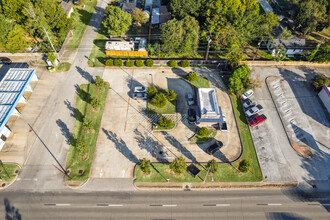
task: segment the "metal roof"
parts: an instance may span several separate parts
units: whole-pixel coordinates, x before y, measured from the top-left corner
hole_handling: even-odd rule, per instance
[[[6,124],[9,118],[23,94],[26,88],[29,84],[32,78],[36,71],[35,69],[21,68],[11,68],[6,74],[0,83],[0,132]]]
[[[273,12],[273,9],[269,3],[265,0],[261,0],[260,2],[259,0],[259,3],[265,12],[266,13]]]
[[[159,12],[159,8],[153,8],[152,11],[152,16],[151,23],[154,24],[159,24],[160,13]]]

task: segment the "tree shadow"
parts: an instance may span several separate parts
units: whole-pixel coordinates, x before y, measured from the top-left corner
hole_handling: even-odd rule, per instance
[[[306,145],[312,148],[318,152],[322,150],[318,147],[314,138],[311,134],[307,132],[303,129],[292,123],[290,123],[293,131],[297,139],[302,142]],[[323,152],[322,154],[326,152],[321,151]]]
[[[87,92],[83,89],[79,88],[78,95],[80,98],[81,99],[86,102],[89,103],[90,103],[92,98],[91,97],[90,93]]]
[[[19,209],[15,208],[15,206],[12,206],[7,198],[4,199],[4,203],[6,214],[6,220],[21,220],[22,218],[21,214],[19,213]]]
[[[194,163],[198,162],[197,161],[197,160],[190,151],[179,142],[176,138],[171,135],[170,136],[167,132],[163,131],[162,133],[167,141],[173,146],[179,150],[185,157],[189,159]]]
[[[94,83],[94,79],[92,75],[88,72],[84,70],[78,66],[76,66],[76,68],[80,75],[90,83]]]
[[[168,160],[165,156],[164,153],[165,146],[160,143],[159,141],[155,141],[153,138],[146,134],[147,135],[143,135],[138,129],[135,129],[134,132],[136,136],[134,137],[137,142],[140,149],[143,150],[145,149],[148,153],[149,152],[152,157],[156,159],[160,162],[168,162]]]
[[[102,128],[102,130],[106,135],[108,139],[114,143],[117,150],[121,153],[129,160],[134,163],[138,163],[139,161],[138,159],[127,146],[125,142],[121,139],[118,138],[116,134],[111,131],[107,131],[106,129]]]
[[[78,109],[73,107],[70,102],[69,100],[68,102],[67,98],[64,102],[64,103],[70,111],[70,113],[71,111],[70,116],[73,117],[77,120],[81,122],[83,122],[84,116]]]
[[[57,119],[56,122],[56,124],[60,127],[62,134],[66,139],[66,143],[69,144],[71,143],[71,140],[72,134],[69,130],[67,126],[61,119]]]

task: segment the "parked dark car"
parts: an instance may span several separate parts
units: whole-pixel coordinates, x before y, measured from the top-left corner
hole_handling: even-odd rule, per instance
[[[206,153],[209,153],[207,154],[212,155],[217,151],[223,146],[223,143],[220,141],[216,141],[216,143],[210,146],[206,149]]]
[[[188,119],[189,123],[194,123],[196,120],[196,113],[195,109],[189,108],[188,111]]]
[[[12,62],[9,58],[5,57],[0,57],[0,64],[11,64]]]

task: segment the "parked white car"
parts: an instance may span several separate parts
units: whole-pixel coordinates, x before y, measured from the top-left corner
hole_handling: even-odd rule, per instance
[[[246,92],[242,94],[242,99],[245,100],[249,98],[254,94],[253,90],[247,90]]]
[[[264,108],[260,105],[256,105],[258,106],[254,106],[245,111],[246,116],[249,117],[253,116],[253,115],[258,113]]]
[[[137,93],[143,93],[147,91],[147,88],[143,86],[137,86],[134,88],[134,92]]]

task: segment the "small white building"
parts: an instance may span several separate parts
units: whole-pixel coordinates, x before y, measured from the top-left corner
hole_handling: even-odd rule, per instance
[[[318,95],[326,109],[327,109],[327,110],[330,115],[330,87],[324,86],[323,86],[321,91],[318,94]]]
[[[36,69],[20,68],[12,68],[8,70],[8,71],[0,82],[0,150],[2,149],[5,143],[11,132],[11,131],[6,125],[9,119],[13,115],[20,116],[20,112],[16,109],[17,103],[26,103],[27,101],[23,96],[24,92],[27,91],[33,92],[33,88],[30,85],[30,81],[37,81],[39,80],[36,74]]]
[[[129,41],[125,41],[123,40],[121,41],[107,41],[105,47],[106,50],[117,51],[134,51],[134,42]]]

